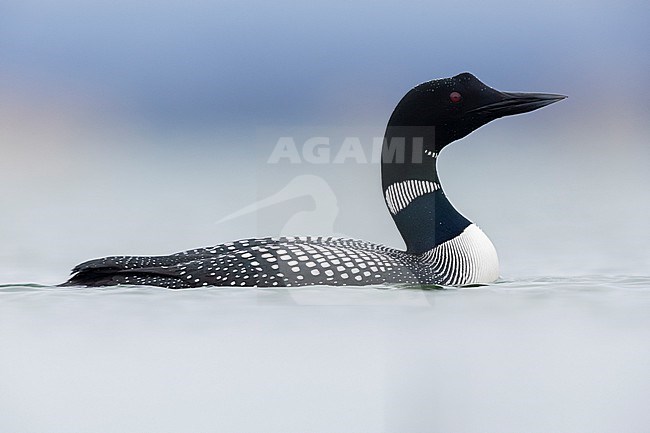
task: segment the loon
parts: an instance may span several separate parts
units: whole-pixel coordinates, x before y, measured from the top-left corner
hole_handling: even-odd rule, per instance
[[[533,111],[567,97],[555,94],[502,92],[487,86],[470,73],[465,72],[450,78],[432,80],[414,87],[399,101],[388,122],[382,149],[381,176],[385,203],[406,245],[405,251],[359,240],[328,237],[299,237],[251,238],[209,247],[190,250],[167,256],[117,256],[91,260],[74,267],[71,278],[61,286],[152,285],[175,289],[209,286],[291,287],[312,285],[355,286],[403,283],[424,285],[461,286],[492,283],[499,278],[499,268],[496,250],[487,236],[452,206],[441,187],[436,168],[437,157],[444,147],[497,118]]]

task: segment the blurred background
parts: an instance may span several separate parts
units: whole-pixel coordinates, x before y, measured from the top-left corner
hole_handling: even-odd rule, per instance
[[[500,255],[503,278],[597,274],[647,274],[650,202],[649,139],[650,5],[645,1],[457,2],[348,2],[122,1],[26,1],[0,3],[0,282],[59,283],[75,263],[94,257],[117,254],[165,254],[243,237],[280,234],[297,212],[305,212],[299,235],[337,233],[399,247],[403,244],[383,204],[378,164],[349,159],[341,163],[267,162],[280,136],[329,136],[333,157],[345,136],[355,136],[369,153],[372,137],[381,136],[392,109],[406,91],[420,82],[468,71],[499,90],[552,92],[569,95],[569,99],[537,112],[494,122],[445,150],[439,160],[440,177],[451,201],[490,236]],[[275,205],[219,223],[223,217],[282,190],[293,181],[292,192]]]
[[[649,333],[650,137],[650,3],[646,1],[552,1],[438,2],[158,1],[0,1],[0,384],[1,432],[364,432],[643,432],[650,423]],[[399,290],[306,288],[296,290],[216,289],[174,291],[157,288],[56,289],[7,283],[55,284],[64,281],[73,265],[90,258],[116,254],[165,254],[251,236],[339,234],[404,247],[383,202],[378,164],[372,160],[372,146],[400,98],[416,83],[469,71],[499,90],[562,93],[570,98],[536,112],[493,122],[444,150],[437,163],[442,183],[453,204],[487,233],[498,250],[504,282],[477,290]],[[310,137],[328,137],[322,158],[312,158],[303,145]],[[293,138],[297,156],[276,158],[283,137]]]

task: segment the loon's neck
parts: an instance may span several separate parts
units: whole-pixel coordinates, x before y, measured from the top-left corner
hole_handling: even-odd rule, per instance
[[[406,244],[408,253],[421,254],[434,248],[443,243],[460,235],[471,223],[456,210],[446,197],[440,183],[436,168],[437,156],[435,138],[435,131],[433,127],[394,127],[389,124],[385,136],[382,153],[382,186],[386,203],[392,217]]]

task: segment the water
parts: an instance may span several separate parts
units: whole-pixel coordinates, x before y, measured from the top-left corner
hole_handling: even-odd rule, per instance
[[[164,254],[253,236],[341,234],[400,248],[404,247],[383,202],[377,164],[266,164],[275,139],[285,133],[270,134],[254,152],[249,137],[206,138],[204,142],[183,134],[162,144],[159,136],[81,135],[75,139],[46,129],[51,148],[37,139],[5,140],[0,223],[0,433],[244,432],[248,433],[393,432],[525,433],[641,432],[650,431],[650,273],[649,227],[645,216],[650,214],[647,131],[628,131],[628,126],[569,117],[564,131],[552,124],[560,115],[550,110],[537,112],[531,124],[544,126],[532,134],[521,120],[492,124],[442,153],[439,164],[445,190],[456,207],[478,224],[496,244],[504,282],[471,289],[435,290],[315,287],[289,290],[212,288],[175,291],[152,287],[56,288],[75,264],[91,258],[117,254]],[[295,185],[297,179],[305,190],[302,197],[218,224],[225,217]],[[304,183],[305,175],[320,177],[334,193],[336,205],[331,204],[329,189]],[[383,134],[383,117],[367,136]]]
[[[339,288],[255,289],[207,288],[176,291],[152,287],[64,288],[34,285],[0,285],[0,431],[5,432],[264,432],[586,432],[645,432],[650,425],[647,403],[650,397],[650,277],[597,276],[521,279],[470,289]]]

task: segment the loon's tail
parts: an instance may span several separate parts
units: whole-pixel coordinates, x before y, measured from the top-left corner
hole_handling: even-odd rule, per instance
[[[175,261],[171,260],[169,256],[141,257],[120,256],[90,260],[76,266],[72,271],[72,275],[69,280],[59,285],[59,287],[78,286],[97,287],[118,285],[123,284],[152,285],[174,288],[182,288],[187,286],[179,279]]]
[[[213,259],[228,253],[232,248],[230,243],[211,247],[194,249],[165,256],[114,256],[90,260],[76,266],[72,271],[72,275],[69,280],[59,285],[60,287],[73,286],[84,286],[95,287],[125,284],[146,285],[153,285],[174,288],[194,287],[181,277],[185,272],[181,268],[194,261],[205,259]],[[269,239],[248,239],[242,241],[251,246],[261,245],[273,241]],[[201,266],[199,262],[196,266]]]

